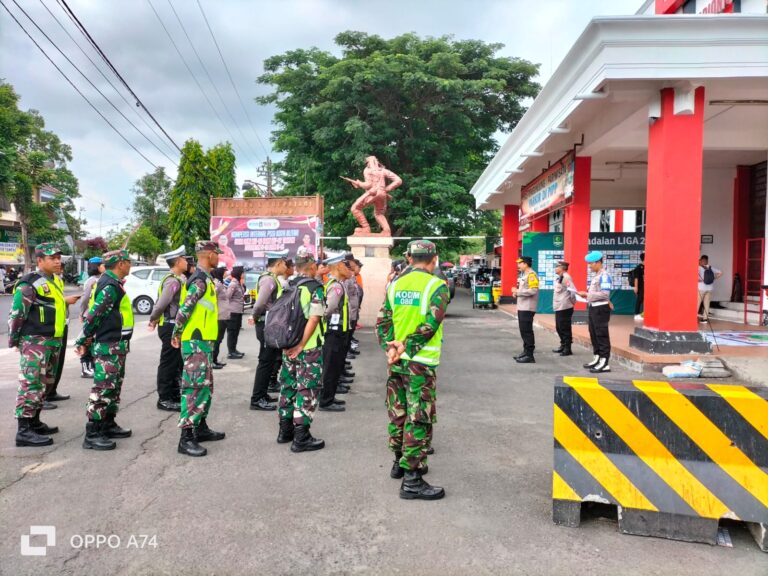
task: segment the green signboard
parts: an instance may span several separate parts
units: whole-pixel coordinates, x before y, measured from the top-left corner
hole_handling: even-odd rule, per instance
[[[634,315],[635,295],[628,281],[628,273],[640,263],[640,255],[644,250],[644,235],[635,233],[591,233],[589,237],[589,250],[600,250],[604,255],[605,268],[611,274],[613,285],[611,300],[614,306],[614,314]],[[552,301],[555,278],[555,263],[563,258],[564,250],[564,238],[562,233],[528,232],[523,235],[522,254],[533,258],[533,267],[539,276],[540,283],[539,300],[537,312],[553,314]],[[571,262],[571,271],[576,266],[582,265],[588,269],[587,263],[582,262]],[[588,286],[576,286],[580,290],[586,290]],[[588,279],[592,278],[591,273],[587,271]]]

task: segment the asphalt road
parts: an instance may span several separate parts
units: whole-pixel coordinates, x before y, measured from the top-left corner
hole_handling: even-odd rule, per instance
[[[555,377],[577,372],[590,353],[582,349],[571,359],[549,358],[554,338],[538,330],[539,364],[520,366],[511,359],[521,346],[516,323],[499,311],[472,311],[467,295],[459,292],[446,323],[444,361],[439,371],[437,425],[428,481],[446,487],[446,499],[436,502],[400,501],[397,481],[390,479],[384,401],[385,362],[369,329],[360,334],[363,355],[355,362],[357,377],[344,414],[318,413],[312,433],[328,442],[325,451],[293,455],[286,445],[276,445],[277,415],[248,411],[248,400],[254,371],[256,340],[250,328],[243,331],[241,348],[248,355],[216,373],[216,388],[209,422],[228,434],[225,441],[208,445],[210,455],[200,460],[177,455],[176,415],[155,410],[154,382],[159,340],[140,325],[128,366],[119,422],[135,431],[112,452],[98,453],[81,449],[88,381],[78,378],[76,357],[69,356],[61,391],[74,397],[43,416],[47,422],[62,427],[54,445],[45,449],[13,448],[16,358],[10,350],[0,351],[0,404],[5,407],[0,424],[0,570],[1,575],[254,574],[485,574],[650,576],[766,575],[768,561],[745,530],[732,530],[733,549],[622,535],[613,520],[591,520],[574,529],[555,526],[551,521],[552,389]],[[20,538],[33,525],[55,525],[57,541],[44,557],[21,557]],[[88,535],[112,536],[110,543],[80,545]],[[629,378],[633,375],[616,369],[611,378]],[[36,535],[31,543],[38,546],[44,539]]]

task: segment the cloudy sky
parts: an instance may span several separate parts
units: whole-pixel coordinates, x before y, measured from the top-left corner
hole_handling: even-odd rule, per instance
[[[315,46],[335,52],[333,37],[342,30],[360,30],[388,37],[411,31],[423,36],[453,35],[458,38],[504,43],[503,55],[523,57],[541,65],[540,83],[545,83],[592,16],[634,14],[642,0],[384,0],[200,0],[251,119],[252,129],[228,78],[195,0],[66,0],[74,13],[163,127],[180,146],[190,136],[207,146],[233,139],[238,158],[238,182],[257,178],[256,170],[270,150],[272,109],[256,105],[252,99],[269,88],[255,84],[265,58],[293,48]],[[4,10],[0,9],[0,77],[13,84],[21,97],[22,108],[35,108],[43,114],[48,126],[73,148],[72,170],[79,179],[82,198],[76,204],[82,209],[92,235],[126,223],[130,217],[131,188],[136,179],[154,168],[118,136],[63,79]],[[76,65],[151,139],[177,163],[179,154],[162,143],[108,85],[47,10],[46,6],[84,48],[88,47],[56,0],[15,0]],[[2,0],[98,109],[154,164],[165,166],[172,178],[177,168],[141,136],[63,59],[21,12],[13,0]],[[151,8],[155,8],[217,112],[213,111]],[[174,14],[173,6],[227,106],[219,100]],[[93,50],[86,53],[101,65]]]

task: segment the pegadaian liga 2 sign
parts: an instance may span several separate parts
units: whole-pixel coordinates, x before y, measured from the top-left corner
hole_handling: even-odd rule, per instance
[[[572,202],[574,190],[574,178],[575,156],[574,152],[569,152],[555,163],[539,176],[523,187],[521,191],[521,223],[527,223],[554,210],[561,208]]]

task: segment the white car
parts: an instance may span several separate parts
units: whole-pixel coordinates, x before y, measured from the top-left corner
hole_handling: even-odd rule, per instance
[[[124,287],[136,313],[143,315],[150,314],[158,295],[158,291],[162,280],[169,272],[169,268],[160,266],[137,266],[132,268],[125,282]]]

